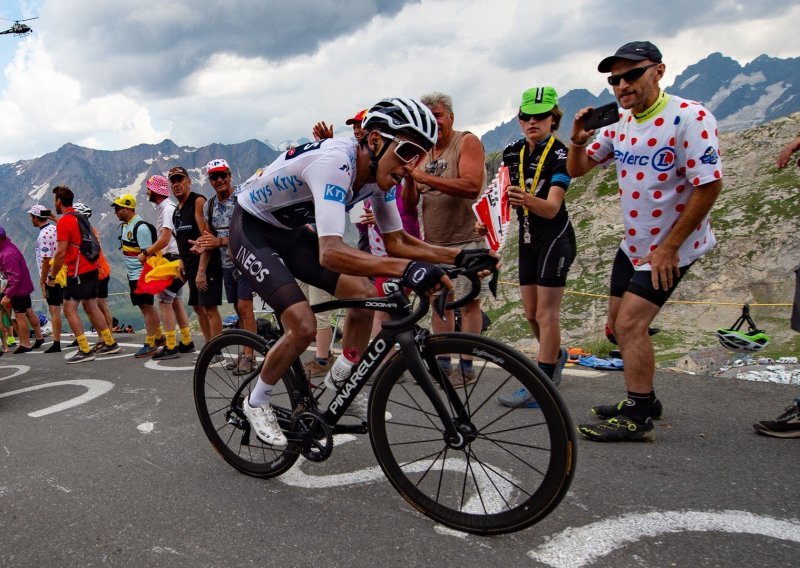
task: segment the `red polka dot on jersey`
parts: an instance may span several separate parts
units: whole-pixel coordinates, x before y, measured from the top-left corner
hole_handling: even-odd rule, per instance
[[[687,167],[692,168],[694,168],[696,164],[695,160],[691,159],[687,160]]]
[[[621,187],[620,189],[619,187],[618,192],[620,196],[623,195],[623,191]]]
[[[684,190],[684,186],[682,185],[678,185],[676,188],[676,192],[678,193],[682,193]]]
[[[720,179],[721,178],[721,174],[719,170],[715,170],[714,172],[714,176],[716,179]]]
[[[648,140],[648,146],[652,147],[656,145],[658,142],[659,141],[655,138],[652,138]]]
[[[655,217],[659,217],[662,215],[662,211],[659,209],[655,209],[654,211],[653,209],[652,216]]]
[[[637,266],[639,264],[639,260],[638,259],[634,259],[631,261],[634,266]]]
[[[653,193],[653,197],[656,199],[660,199],[662,196],[663,195],[661,191],[656,191]],[[664,175],[666,174],[661,174]]]
[[[627,122],[631,122],[632,120],[632,116],[630,116],[627,118]]]
[[[695,249],[699,248],[700,244],[699,241],[695,241],[693,246],[694,246]]]
[[[671,137],[669,141],[669,146],[674,146],[675,144],[675,138],[673,137]]]
[[[620,142],[624,141],[626,136],[624,133],[621,133],[619,139]]]
[[[718,129],[715,128],[715,136],[718,136]]]
[[[683,148],[688,148],[689,143],[687,142],[689,141],[684,141],[683,146],[685,147]]]
[[[661,116],[654,121],[655,126],[661,126],[664,124],[664,120]]]
[[[693,185],[696,186],[700,185],[700,181],[699,177],[695,177],[692,181]]]
[[[704,139],[708,139],[709,135],[707,131],[706,132],[705,130],[701,132],[701,137]]]
[[[377,236],[375,238],[376,243],[380,243],[381,242],[381,238]]]
[[[684,108],[688,107],[688,104],[685,102],[684,102],[680,104],[680,108]]]
[[[696,227],[696,231],[700,231],[702,227],[702,223],[699,223]]]
[[[681,212],[684,210],[685,206],[684,204],[677,204],[675,208],[677,212]]]
[[[637,140],[637,138],[636,137],[632,137],[631,140],[631,144],[634,145],[636,144]]]
[[[628,234],[631,236],[635,236],[637,233],[637,231],[633,228],[632,228],[628,230]]]
[[[621,170],[620,174],[622,178],[625,178],[627,174],[627,170],[623,169],[624,170]]]
[[[658,245],[652,245],[649,247],[650,253],[658,248]]]
[[[635,253],[637,250],[638,249],[634,246],[632,244],[629,248],[630,252]]]
[[[630,215],[633,219],[634,218],[638,217],[638,211],[636,210],[631,210]]]
[[[596,153],[593,150],[589,149],[587,149],[586,154],[590,156],[592,156]]]
[[[597,142],[593,143],[595,144],[592,144],[591,148],[596,150],[600,148],[601,146],[601,144]]]
[[[643,172],[638,172],[636,176],[636,179],[640,181],[644,179],[645,175]]]
[[[640,192],[638,191],[634,191],[632,194],[632,198],[635,199],[639,199],[640,195]]]
[[[658,177],[659,181],[666,181],[668,178],[669,177],[667,173],[660,173]]]
[[[652,235],[656,235],[660,233],[661,229],[659,227],[655,227],[650,230],[650,234]]]

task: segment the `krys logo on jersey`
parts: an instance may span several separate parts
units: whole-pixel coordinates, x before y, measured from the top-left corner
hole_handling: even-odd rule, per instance
[[[298,189],[305,185],[302,179],[294,175],[292,176],[274,176],[272,179],[272,184],[267,183],[262,187],[256,188],[248,191],[247,188],[243,188],[242,191],[247,191],[250,198],[251,203],[258,203],[262,201],[266,204],[274,193],[286,192],[297,193]]]
[[[652,153],[638,154],[628,151],[614,150],[615,159],[618,163],[636,166],[649,166],[659,172],[665,172],[670,170],[675,167],[675,153],[672,147],[667,146],[659,149]]]

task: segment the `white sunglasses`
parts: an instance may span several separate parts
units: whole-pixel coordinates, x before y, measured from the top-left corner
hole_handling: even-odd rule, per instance
[[[399,159],[405,163],[411,162],[415,160],[418,161],[426,155],[427,151],[419,145],[413,142],[406,140],[400,140],[394,136],[386,133],[379,133],[383,137],[389,139],[397,143],[394,152]]]

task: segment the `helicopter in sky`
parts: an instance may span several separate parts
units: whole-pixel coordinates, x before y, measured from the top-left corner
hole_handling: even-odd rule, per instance
[[[6,30],[0,31],[0,35],[9,34],[13,34],[21,37],[27,35],[31,34],[33,31],[31,27],[23,22],[34,20],[39,18],[35,17],[21,20],[14,20],[12,26]],[[0,18],[0,19],[8,21],[13,21],[5,18]]]

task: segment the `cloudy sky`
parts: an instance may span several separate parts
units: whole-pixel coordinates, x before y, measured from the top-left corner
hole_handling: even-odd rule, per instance
[[[179,145],[202,146],[213,142],[234,143],[253,138],[277,142],[309,135],[312,124],[321,118],[340,126],[357,111],[388,95],[418,96],[434,89],[454,96],[457,127],[481,134],[514,115],[522,91],[538,84],[552,84],[561,94],[578,87],[598,93],[605,87],[604,77],[595,71],[598,61],[629,40],[650,39],[662,49],[667,67],[666,86],[687,66],[718,50],[744,64],[763,53],[780,58],[800,56],[800,3],[778,0],[741,1],[735,0],[665,0],[652,10],[637,0],[573,0],[549,3],[527,0],[181,0],[143,3],[139,0],[0,0],[0,16],[13,20],[38,16],[30,36],[0,35],[0,164],[40,156],[68,142],[109,151],[170,138]]]

